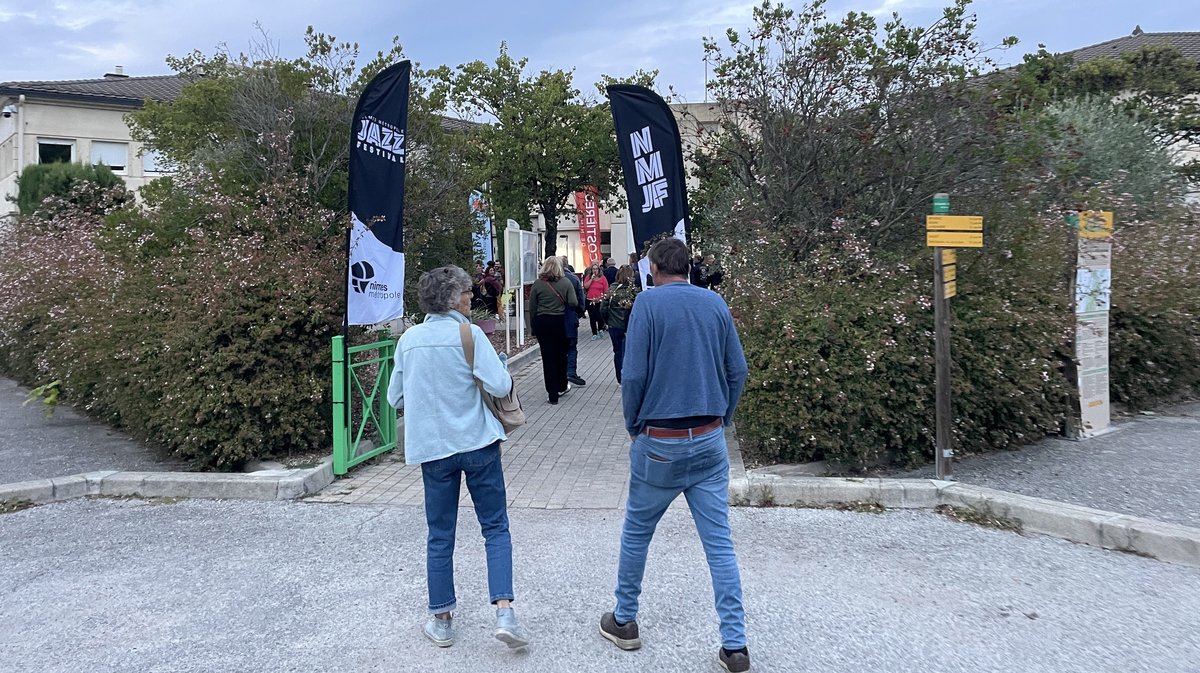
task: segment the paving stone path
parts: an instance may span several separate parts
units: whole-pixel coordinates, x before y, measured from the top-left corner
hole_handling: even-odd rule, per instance
[[[629,437],[625,432],[620,403],[620,389],[615,380],[611,343],[608,337],[592,342],[585,329],[580,332],[578,371],[588,385],[575,388],[555,406],[549,404],[544,390],[540,357],[525,361],[512,374],[527,415],[527,424],[513,433],[502,447],[509,507],[519,508],[570,509],[621,509],[627,495]],[[355,469],[309,501],[386,505],[422,505],[423,491],[419,466],[406,466],[398,454]],[[462,490],[462,503],[470,504],[465,485]]]

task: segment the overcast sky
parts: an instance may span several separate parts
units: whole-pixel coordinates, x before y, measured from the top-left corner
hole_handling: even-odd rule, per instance
[[[358,42],[370,53],[389,47],[392,35],[399,36],[408,56],[426,66],[495,59],[501,41],[507,40],[512,56],[529,56],[532,68],[576,68],[576,84],[586,90],[601,74],[626,75],[638,68],[660,70],[660,90],[672,86],[688,101],[703,100],[705,71],[700,38],[749,25],[753,3],[742,0],[604,0],[589,3],[540,0],[395,0],[373,3],[319,0],[210,0],[203,2],[80,0],[0,0],[0,81],[98,78],[119,63],[129,75],[167,74],[164,56],[198,49],[209,54],[223,44],[235,52],[244,51],[257,34],[255,22],[261,23],[283,56],[300,56],[304,29],[310,24],[339,38]],[[1051,51],[1064,51],[1130,34],[1139,23],[1146,32],[1200,31],[1198,0],[977,0],[974,4],[982,44],[993,45],[1009,34],[1021,39],[1019,47],[999,57],[1006,63],[1020,62],[1020,55],[1044,42]],[[886,16],[896,10],[910,23],[930,23],[949,0],[829,0],[831,17],[856,9]]]

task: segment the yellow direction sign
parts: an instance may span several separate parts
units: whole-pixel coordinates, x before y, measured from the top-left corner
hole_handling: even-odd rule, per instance
[[[927,227],[927,231],[968,231],[983,232],[983,220],[982,216],[927,215],[926,221]]]
[[[1109,211],[1084,211],[1079,213],[1079,234],[1081,238],[1092,239],[1106,239],[1111,237],[1113,230],[1113,213]]]
[[[956,264],[949,264],[943,266],[943,280],[947,282],[955,281],[957,276],[956,271]]]
[[[943,265],[952,265],[956,264],[956,250],[952,249],[943,249],[942,254],[942,261]]]
[[[948,299],[949,298],[956,296],[956,281],[952,280],[944,283],[944,297]]]
[[[927,231],[927,247],[978,248],[983,247],[983,232],[939,231]]]

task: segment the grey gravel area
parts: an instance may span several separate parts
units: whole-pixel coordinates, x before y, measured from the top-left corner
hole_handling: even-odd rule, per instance
[[[470,508],[461,510],[457,559],[460,642],[440,651],[419,635],[424,613],[423,515],[420,508],[292,503],[183,502],[163,505],[136,501],[76,500],[0,516],[0,669],[30,673],[57,671],[513,671],[517,672],[716,671],[716,627],[708,576],[687,510],[668,511],[653,545],[640,620],[645,647],[639,652],[619,652],[595,633],[599,614],[610,607],[621,515],[613,511],[513,510],[518,611],[537,638],[527,652],[511,652],[491,638],[481,541]],[[1200,653],[1200,571],[1139,557],[957,523],[928,512],[861,513],[786,509],[738,509],[733,516],[745,585],[751,651],[756,671],[1094,673],[1098,671],[1195,672]]]
[[[51,417],[44,415],[40,401],[22,407],[29,391],[8,378],[0,377],[0,484],[55,477],[100,470],[157,471],[187,469],[185,465],[174,461],[163,462],[155,451],[104,424],[91,420],[65,405],[58,406]]]
[[[1200,403],[1194,402],[1175,406],[1154,415],[1140,415],[1117,423],[1115,432],[1095,438],[1078,441],[1049,439],[1031,447],[964,458],[954,464],[954,478],[961,482],[1200,528]],[[932,477],[932,466],[889,477]]]

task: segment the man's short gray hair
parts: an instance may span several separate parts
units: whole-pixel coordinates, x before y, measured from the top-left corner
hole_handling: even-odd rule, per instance
[[[462,292],[470,291],[473,285],[470,276],[458,266],[450,265],[437,268],[422,274],[418,283],[418,305],[425,314],[446,313],[456,308]]]

